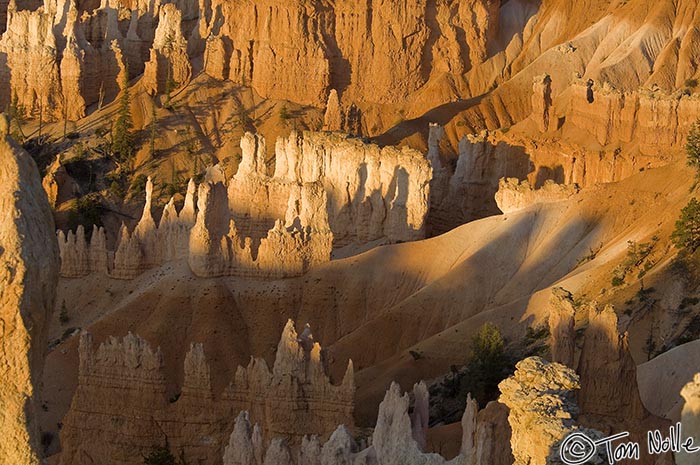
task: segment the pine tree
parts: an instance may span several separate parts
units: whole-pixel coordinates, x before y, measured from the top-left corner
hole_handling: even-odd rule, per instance
[[[133,128],[133,122],[130,110],[130,98],[128,70],[123,73],[122,91],[119,100],[119,106],[117,119],[114,125],[112,144],[112,152],[122,161],[128,161],[133,155],[134,151],[133,146],[134,138],[132,130]]]
[[[685,148],[688,160],[687,161],[688,165],[700,169],[700,119],[692,125],[688,135]]]
[[[681,211],[681,215],[675,224],[675,228],[671,236],[671,240],[678,249],[687,249],[693,252],[700,246],[700,203],[696,198],[692,198],[689,202]]]

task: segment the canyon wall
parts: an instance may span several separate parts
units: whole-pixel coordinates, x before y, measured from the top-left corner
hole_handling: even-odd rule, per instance
[[[42,187],[37,167],[29,154],[22,149],[8,136],[9,120],[0,113],[0,330],[0,430],[4,434],[0,446],[0,462],[21,465],[40,464],[40,439],[36,420],[47,339],[47,329],[54,306],[59,265],[57,248],[53,237],[54,223],[47,197]]]
[[[229,386],[221,393],[212,392],[209,368],[202,345],[193,343],[184,361],[184,377],[178,395],[168,398],[165,371],[161,350],[153,350],[145,340],[131,334],[122,339],[110,338],[94,350],[91,334],[81,333],[78,386],[61,431],[61,464],[80,465],[98,462],[105,464],[137,464],[156,447],[167,445],[177,457],[183,457],[188,463],[219,464],[237,415],[245,409],[260,426],[258,432],[261,440],[281,436],[291,444],[300,443],[303,435],[312,434],[323,437],[331,433],[337,424],[353,425],[354,386],[352,361],[340,385],[333,385],[325,373],[321,349],[308,328],[298,335],[291,320],[285,327],[278,346],[274,365],[271,371],[263,359],[252,359],[248,367],[239,367]]]
[[[103,1],[100,5],[83,2],[47,0],[37,9],[13,2],[0,3],[0,18],[7,27],[0,41],[0,54],[5,61],[1,68],[11,84],[0,91],[0,102],[8,103],[16,94],[19,104],[47,119],[81,118],[88,106],[114,96],[117,55],[127,64],[132,78],[143,73],[143,86],[150,94],[166,94],[188,83],[195,71],[203,70],[211,76],[251,87],[264,98],[288,100],[323,108],[332,88],[344,95],[347,110],[352,102],[397,103],[426,84],[433,74],[449,73],[457,76],[488,59],[487,42],[496,36],[499,20],[499,3],[487,0],[454,1],[432,5],[425,2],[410,5],[393,2],[345,2],[335,5],[324,2],[283,2],[268,0],[245,3],[233,3],[224,1],[130,2]],[[381,74],[374,71],[380,68],[387,70]]]
[[[512,212],[534,203],[564,200],[580,189],[601,183],[616,182],[646,169],[662,166],[678,158],[683,151],[692,124],[700,118],[700,100],[697,95],[684,92],[667,93],[640,89],[625,92],[578,78],[566,83],[565,90],[556,95],[552,93],[552,77],[545,75],[534,78],[531,112],[513,126],[459,136],[458,157],[453,171],[441,163],[440,144],[448,131],[450,140],[455,139],[454,128],[430,124],[428,138],[428,156],[434,167],[430,220],[431,233],[442,233],[468,221],[503,212]]]
[[[106,249],[105,231],[95,227],[88,243],[83,226],[66,234],[62,230],[57,233],[62,262],[61,275],[70,279],[94,273],[105,273],[117,279],[132,279],[147,270],[169,261],[187,259],[193,272],[202,277],[231,275],[266,278],[281,278],[302,275],[310,268],[330,260],[333,248],[381,239],[392,242],[416,240],[425,237],[425,221],[428,211],[432,171],[429,163],[419,152],[409,149],[383,148],[340,134],[310,133],[294,133],[277,141],[274,174],[267,173],[265,139],[249,133],[241,139],[242,158],[238,171],[225,186],[223,178],[200,183],[195,210],[195,184],[190,181],[182,210],[177,212],[172,199],[165,207],[157,226],[152,215],[153,182],[149,179],[146,186],[146,200],[142,216],[133,232],[122,226],[115,252]]]

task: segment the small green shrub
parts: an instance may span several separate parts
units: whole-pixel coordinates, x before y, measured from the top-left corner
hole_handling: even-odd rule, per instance
[[[286,105],[284,105],[280,108],[279,113],[279,118],[283,121],[289,120],[291,117]]]
[[[70,320],[70,319],[68,315],[66,304],[64,299],[59,314],[59,320],[62,325],[63,325],[67,324]]]
[[[549,348],[548,342],[550,335],[549,325],[546,323],[536,327],[527,327],[524,342],[525,347],[528,356],[543,356],[548,352]]]
[[[94,132],[97,137],[102,138],[106,136],[109,132],[109,129],[106,127],[102,126],[95,129],[95,132]]]
[[[686,152],[688,165],[700,169],[700,119],[694,123],[692,125],[686,140],[686,144],[685,148]]]
[[[483,406],[498,397],[498,384],[510,374],[513,364],[506,353],[504,340],[499,329],[495,325],[488,323],[481,327],[472,340],[470,353],[466,368],[466,372],[462,380],[460,391],[465,397],[468,392]]]
[[[144,458],[144,465],[177,465],[176,459],[167,447],[156,447],[146,456]]]
[[[86,230],[91,230],[93,225],[101,226],[102,224],[101,217],[103,209],[102,203],[99,194],[95,193],[92,193],[78,198],[72,207],[69,214],[69,221],[73,227],[77,227],[77,225],[82,224]]]

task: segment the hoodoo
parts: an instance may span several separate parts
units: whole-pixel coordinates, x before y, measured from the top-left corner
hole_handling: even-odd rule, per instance
[[[0,443],[0,462],[27,465],[39,464],[42,457],[38,412],[42,397],[41,385],[50,321],[53,312],[59,264],[58,248],[54,239],[54,223],[47,197],[42,187],[38,170],[30,155],[9,137],[10,121],[4,114],[0,114],[0,429],[4,438]]]

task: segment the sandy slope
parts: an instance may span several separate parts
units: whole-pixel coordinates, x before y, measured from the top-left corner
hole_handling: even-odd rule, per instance
[[[637,375],[640,391],[644,404],[652,413],[676,421],[680,421],[680,416],[684,401],[679,392],[687,383],[691,381],[700,368],[698,361],[700,357],[700,341],[696,340],[677,347],[639,366]]]

